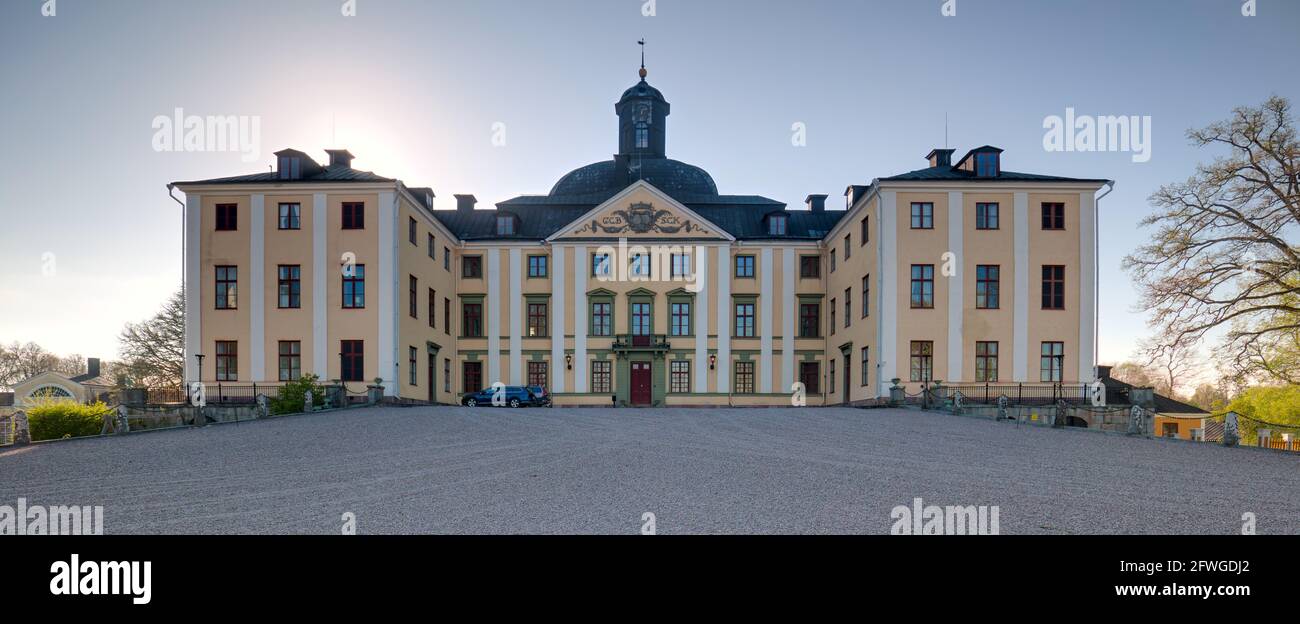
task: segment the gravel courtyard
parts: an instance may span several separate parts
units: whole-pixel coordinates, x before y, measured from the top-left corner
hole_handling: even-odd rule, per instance
[[[1300,533],[1300,455],[1024,426],[970,418],[896,410],[810,409],[510,409],[426,407],[365,409],[231,425],[41,445],[0,452],[0,505],[14,505],[21,496],[31,505],[104,505],[106,533],[182,534],[197,533],[339,534],[344,513],[354,513],[358,533],[640,533],[644,512],[654,513],[657,533],[889,533],[891,509],[920,497],[929,505],[999,505],[1002,533],[1240,533],[1242,513],[1256,513],[1258,533]]]

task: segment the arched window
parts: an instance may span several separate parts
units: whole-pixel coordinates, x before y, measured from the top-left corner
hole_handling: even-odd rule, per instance
[[[59,386],[48,385],[38,388],[29,394],[29,399],[72,399],[73,395],[65,389]]]

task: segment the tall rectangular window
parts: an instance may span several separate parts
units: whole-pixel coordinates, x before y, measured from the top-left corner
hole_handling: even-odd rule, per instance
[[[278,203],[278,229],[283,230],[299,230],[301,226],[300,218],[301,210],[300,204],[296,203]]]
[[[820,325],[820,304],[814,303],[802,303],[800,306],[800,312],[799,338],[818,338]]]
[[[215,345],[216,351],[216,381],[238,381],[238,346],[236,341],[216,341]]]
[[[444,358],[443,372],[444,388],[444,392],[451,393],[451,360],[448,358]]]
[[[672,360],[670,363],[670,392],[678,394],[691,393],[690,382],[690,361],[686,360]]]
[[[683,254],[672,254],[670,271],[672,277],[676,278],[680,277],[685,278],[694,274],[694,268],[691,255],[682,253]]]
[[[869,347],[863,346],[860,350],[860,366],[861,370],[860,375],[860,385],[865,386],[869,385]]]
[[[278,265],[278,307],[284,309],[301,308],[301,265]]]
[[[735,266],[735,278],[751,278],[755,277],[755,257],[751,255],[737,255],[734,260]]]
[[[595,360],[591,362],[591,392],[598,394],[607,394],[612,392],[612,362],[608,361]]]
[[[808,395],[820,394],[820,362],[800,362],[800,381],[805,385],[805,393]]]
[[[755,391],[754,381],[755,375],[755,366],[754,362],[748,361],[739,361],[734,363],[735,367],[734,380],[734,393],[739,394],[753,394]]]
[[[800,257],[800,274],[801,278],[817,279],[820,278],[820,256],[805,255]]]
[[[365,307],[365,265],[358,264],[344,269],[342,280],[342,307],[346,309],[359,309]]]
[[[436,246],[434,234],[428,233],[426,239],[426,245],[427,249],[426,252],[430,259],[436,259]]]
[[[342,340],[340,349],[341,357],[341,381],[359,382],[364,381],[364,340]]]
[[[607,278],[611,276],[612,272],[612,264],[609,254],[601,253],[591,255],[591,275],[594,277],[602,277]]]
[[[1042,309],[1049,310],[1063,310],[1065,306],[1065,267],[1058,265],[1043,265],[1042,270]]]
[[[837,303],[835,298],[830,299],[829,316],[830,314],[829,323],[829,330],[831,335],[834,335],[836,330],[836,309]]]
[[[998,203],[985,203],[981,202],[976,204],[976,230],[996,230],[1000,229],[999,218],[999,213],[1000,207]]]
[[[837,253],[835,249],[831,249],[829,255],[830,261],[830,265],[829,269],[831,273],[835,272],[837,267],[837,263],[836,259],[837,257]]]
[[[1054,202],[1045,202],[1041,204],[1042,222],[1042,230],[1061,230],[1065,229],[1065,210],[1064,203]]]
[[[408,275],[408,314],[413,318],[418,318],[418,279],[412,275]]]
[[[933,380],[933,341],[910,341],[910,382],[927,382]]]
[[[444,322],[444,332],[447,336],[451,334],[451,329],[450,310],[451,300],[448,298],[444,298],[443,314]]]
[[[632,255],[630,259],[629,274],[634,277],[640,277],[649,278],[652,276],[651,257],[648,253],[638,253]]]
[[[865,216],[860,222],[860,245],[865,245],[869,240],[869,216]]]
[[[237,294],[238,272],[236,266],[215,266],[215,305],[216,309],[237,309]]]
[[[851,235],[847,233],[844,237],[844,259],[847,260],[851,258]]]
[[[754,327],[755,305],[752,303],[737,303],[735,306],[735,337],[754,337]]]
[[[545,389],[549,389],[548,372],[548,362],[543,362],[529,361],[527,368],[527,378],[529,386],[539,386]]]
[[[300,379],[301,375],[301,341],[278,341],[278,381],[294,381]]]
[[[462,303],[462,332],[463,336],[472,338],[483,337],[482,314],[482,303]]]
[[[998,309],[1000,305],[1000,265],[976,265],[976,309]]]
[[[933,229],[933,203],[925,202],[926,203],[916,202],[910,204],[911,216],[911,229]]]
[[[851,288],[846,288],[844,292],[844,308],[845,328],[849,328],[851,325],[852,310],[851,293]]]
[[[463,393],[473,393],[483,389],[482,380],[482,362],[463,362],[462,367]]]
[[[451,270],[451,254],[449,248],[444,246],[443,249],[443,260],[444,270],[450,272]]]
[[[910,308],[934,308],[934,265],[911,265],[911,283]]]
[[[1040,367],[1040,382],[1054,382],[1058,383],[1062,381],[1064,358],[1064,342],[1043,342],[1041,346]]]
[[[999,343],[994,341],[977,341],[976,347],[975,380],[979,382],[998,382],[998,349]]]
[[[532,255],[528,257],[528,278],[544,278],[548,276],[548,256]]]
[[[418,223],[414,217],[408,217],[408,238],[411,245],[418,245],[417,241],[418,231]]]
[[[548,316],[548,304],[544,303],[529,303],[526,308],[527,314],[527,337],[543,337],[547,336]]]
[[[462,259],[462,277],[468,279],[478,279],[482,278],[482,256],[464,256]]]
[[[364,229],[364,202],[344,202],[342,205],[342,229],[347,230],[355,230]]]
[[[237,224],[237,204],[217,204],[215,207],[215,217],[216,221],[215,228],[218,231],[234,231],[238,229]]]
[[[671,334],[674,336],[686,336],[691,335],[691,304],[686,302],[677,302],[671,304]]]
[[[408,347],[408,384],[412,386],[418,386],[418,351],[416,347]]]
[[[862,317],[865,318],[869,316],[870,310],[870,275],[868,274],[862,278]]]
[[[592,336],[610,336],[612,329],[612,304],[607,302],[594,302],[591,304],[592,332]]]
[[[652,306],[648,303],[631,303],[631,319],[632,323],[631,327],[632,335],[637,336],[647,336],[651,335],[652,320]]]

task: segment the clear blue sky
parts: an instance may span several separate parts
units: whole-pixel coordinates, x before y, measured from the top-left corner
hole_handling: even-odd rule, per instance
[[[0,2],[0,138],[0,341],[35,341],[58,352],[113,357],[121,324],[149,316],[180,280],[180,211],[166,195],[166,182],[265,171],[275,150],[292,146],[324,159],[323,148],[351,148],[356,167],[435,188],[439,208],[454,207],[453,193],[473,193],[486,205],[521,193],[545,193],[563,173],[616,151],[614,101],[636,78],[639,37],[647,38],[650,79],[674,105],[668,125],[668,155],[710,170],[723,193],[766,195],[797,207],[808,193],[840,194],[845,186],[923,166],[927,150],[943,145],[946,112],[952,148],[1000,145],[1009,170],[1117,180],[1101,212],[1101,360],[1123,360],[1146,331],[1129,278],[1118,269],[1121,258],[1145,238],[1135,223],[1150,210],[1145,199],[1158,185],[1186,178],[1209,154],[1187,146],[1184,131],[1226,117],[1235,105],[1257,105],[1274,92],[1300,103],[1300,1],[1257,0],[1258,17],[1243,17],[1239,0],[956,0],[957,16],[941,16],[943,0],[803,1],[657,0],[655,17],[642,16],[643,0],[356,0],[357,16],[342,16],[343,0],[114,0],[57,0],[55,17],[41,17],[42,0]],[[1153,122],[1153,158],[1138,164],[1126,153],[1048,153],[1042,148],[1043,120],[1068,108],[1090,115],[1150,115]],[[261,160],[245,164],[237,153],[155,152],[151,121],[178,108],[196,115],[253,115],[261,117]],[[791,124],[807,126],[807,147],[791,146]],[[507,146],[492,146],[492,125],[505,123]]]

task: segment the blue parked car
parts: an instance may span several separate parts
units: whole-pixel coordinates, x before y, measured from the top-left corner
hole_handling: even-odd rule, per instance
[[[530,406],[539,404],[539,398],[525,386],[504,386],[502,399],[505,406],[516,408],[524,406]],[[495,388],[489,387],[474,393],[466,394],[462,399],[462,404],[469,407],[484,406],[493,406],[493,398],[497,391]]]

